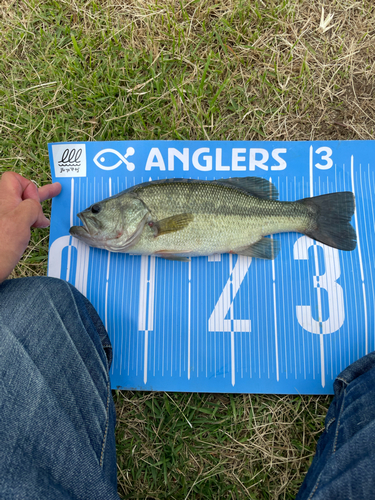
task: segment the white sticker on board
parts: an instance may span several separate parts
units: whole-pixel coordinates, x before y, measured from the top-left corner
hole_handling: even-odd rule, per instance
[[[55,174],[56,177],[86,177],[86,144],[77,144],[71,143],[69,144],[62,144],[52,145],[53,159]]]

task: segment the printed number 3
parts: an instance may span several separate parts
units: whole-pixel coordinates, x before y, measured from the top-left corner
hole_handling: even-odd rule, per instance
[[[299,324],[306,330],[315,334],[329,334],[335,332],[343,325],[345,318],[345,313],[343,293],[343,289],[337,282],[341,273],[338,250],[317,242],[315,243],[323,249],[324,259],[325,275],[314,275],[313,282],[318,294],[320,294],[319,288],[325,290],[328,296],[329,318],[322,322],[322,310],[318,311],[319,320],[315,320],[312,316],[312,310],[311,306],[303,305],[296,307],[296,314]],[[303,236],[298,239],[294,246],[294,260],[308,260],[308,249],[315,244],[309,237]]]
[[[320,147],[320,148],[316,150],[316,154],[326,153],[321,156],[321,160],[325,160],[327,162],[324,164],[316,163],[315,165],[318,169],[323,170],[327,170],[331,168],[333,164],[333,162],[331,158],[332,154],[332,149],[328,147]]]

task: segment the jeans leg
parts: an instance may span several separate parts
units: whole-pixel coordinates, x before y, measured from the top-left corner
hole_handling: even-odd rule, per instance
[[[375,499],[375,353],[373,352],[357,361],[344,370],[336,379],[334,385],[334,398],[330,406],[326,419],[325,429],[318,443],[315,457],[295,500],[344,500]]]
[[[10,280],[0,284],[0,498],[26,500],[57,499],[118,500],[116,473],[116,457],[114,436],[115,414],[108,373],[111,360],[111,349],[109,339],[102,323],[93,307],[86,298],[67,282],[52,278],[35,277]]]

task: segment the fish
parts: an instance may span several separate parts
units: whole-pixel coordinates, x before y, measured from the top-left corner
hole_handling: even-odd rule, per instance
[[[95,203],[77,215],[84,225],[70,227],[70,234],[91,246],[114,252],[123,252],[135,255],[154,255],[168,259],[186,261],[191,257],[228,253],[266,259],[275,259],[280,251],[279,240],[266,236],[284,232],[298,232],[331,247],[350,252],[356,248],[356,233],[350,222],[355,210],[354,194],[349,191],[333,193],[289,202],[279,201],[277,188],[266,179],[257,177],[243,177],[208,181],[192,179],[171,179],[151,181],[136,185],[111,197]]]

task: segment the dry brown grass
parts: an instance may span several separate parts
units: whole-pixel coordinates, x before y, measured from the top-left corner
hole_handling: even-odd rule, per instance
[[[322,428],[328,397],[309,397],[242,395],[214,395],[143,393],[117,393],[118,417],[119,426],[117,432],[120,491],[131,498],[146,498],[162,498],[294,498],[306,469],[314,453],[316,439]],[[158,481],[159,476],[164,477],[164,482]],[[151,474],[154,469],[156,479]]]
[[[0,134],[0,170],[13,169],[42,183],[49,179],[46,142],[69,140],[154,139],[282,140],[372,139],[374,131],[375,9],[373,1],[246,0],[226,1],[118,0],[2,1],[0,5]],[[126,498],[248,498],[261,499],[294,498],[311,459],[329,401],[328,397],[317,397],[132,393],[116,393],[118,421],[119,492]],[[21,263],[12,277],[46,273],[48,230],[36,230]],[[334,17],[326,27],[320,27],[322,8]]]

